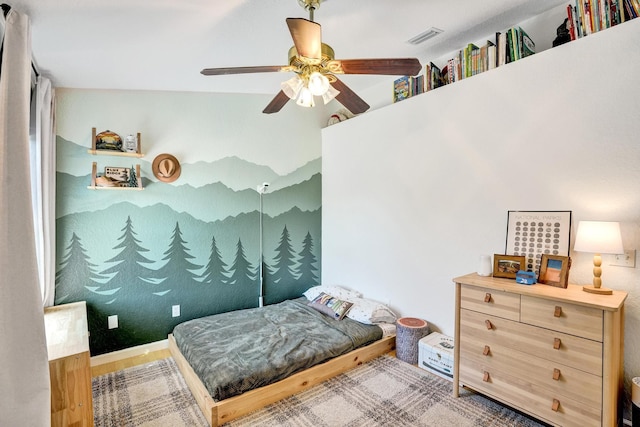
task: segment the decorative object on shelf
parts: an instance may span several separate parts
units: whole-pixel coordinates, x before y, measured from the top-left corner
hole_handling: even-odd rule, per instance
[[[95,127],[92,127],[91,147],[88,151],[89,154],[95,155],[99,154],[102,155],[136,157],[144,157],[141,151],[141,135],[139,132],[134,136],[130,134],[125,139],[124,143],[119,135],[114,132],[108,130],[98,134]]]
[[[133,164],[129,170],[129,174],[128,185],[130,187],[138,187],[139,185],[137,176],[136,171]]]
[[[136,153],[138,150],[138,141],[136,136],[132,134],[130,134],[125,137],[124,150],[124,151],[132,153]]]
[[[181,173],[181,167],[179,161],[174,156],[164,153],[157,156],[152,163],[152,170],[155,177],[160,181],[169,183],[178,179]]]
[[[106,166],[105,169],[104,176],[110,178],[110,179],[119,183],[128,183],[129,179],[129,169],[125,167],[120,167]]]
[[[494,254],[493,277],[515,279],[518,271],[525,269],[525,256],[520,256]]]
[[[597,294],[610,295],[614,292],[610,289],[602,287],[602,281],[601,277],[602,271],[602,259],[601,254],[620,254],[624,253],[619,222],[593,221],[580,221],[578,225],[576,239],[574,246],[574,251],[594,253],[593,262],[593,286],[583,286],[584,291]]]
[[[481,255],[479,258],[479,264],[477,274],[481,276],[491,276],[492,274],[491,256],[489,255]]]
[[[536,283],[536,276],[534,272],[521,270],[516,273],[516,282],[520,284],[531,285]]]
[[[107,176],[97,176],[95,180],[95,185],[99,187],[118,187],[119,185],[120,184],[113,179]]]
[[[337,110],[334,114],[333,113],[330,117],[328,121],[328,126],[353,118],[355,116],[350,111],[344,108]]]
[[[557,37],[552,41],[552,46],[555,47],[560,45],[571,41],[571,37],[569,29],[567,27],[568,18],[565,18],[563,23],[557,28]]]
[[[540,273],[538,279],[539,282],[544,284],[563,288],[567,288],[569,271],[571,264],[571,257],[559,256],[543,254],[541,260]]]
[[[514,255],[521,255],[526,257],[526,263],[521,270],[539,271],[542,254],[569,256],[570,247],[571,211],[508,211],[507,237],[505,250],[505,254]]]
[[[107,130],[97,134],[95,138],[95,148],[99,150],[105,150],[122,151],[123,143],[121,138],[117,133]]]
[[[429,334],[429,325],[425,320],[417,318],[408,317],[404,317],[397,320],[396,325],[396,354],[397,358],[411,364],[416,365],[418,362],[419,340]]]
[[[97,168],[97,163],[93,161],[92,165],[91,178],[91,182],[88,188],[92,190],[101,189],[128,190],[143,190],[140,172],[140,165],[131,166],[131,168],[121,167],[113,167],[111,166],[105,167],[105,173],[98,177]]]

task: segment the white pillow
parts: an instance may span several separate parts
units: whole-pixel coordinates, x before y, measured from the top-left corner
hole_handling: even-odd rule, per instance
[[[361,293],[338,286],[334,285],[321,285],[310,288],[302,294],[310,301],[313,301],[320,293],[324,292],[324,293],[342,300],[345,300],[351,302],[352,299],[362,297]]]
[[[348,300],[353,303],[353,305],[347,314],[347,317],[362,323],[367,324],[396,323],[397,318],[396,314],[386,306],[371,299],[359,298]]]

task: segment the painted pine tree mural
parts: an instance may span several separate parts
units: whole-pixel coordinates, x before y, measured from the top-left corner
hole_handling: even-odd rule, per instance
[[[236,308],[257,307],[259,294],[258,281],[260,279],[255,276],[255,269],[246,257],[244,248],[240,238],[236,246],[236,252],[234,260],[230,268],[232,273],[225,287],[224,297],[230,299]]]
[[[116,263],[100,273],[105,275],[114,274],[107,284],[113,287],[121,287],[113,303],[112,311],[119,315],[119,327],[117,333],[121,344],[127,346],[135,345],[141,342],[151,342],[166,338],[166,332],[155,327],[155,323],[161,323],[164,317],[159,313],[158,306],[161,302],[161,297],[169,291],[164,284],[155,284],[148,279],[156,276],[156,272],[144,265],[154,263],[141,253],[150,251],[141,246],[134,230],[131,219],[128,215],[122,235],[117,239],[121,242],[115,246],[115,250],[120,250],[117,255],[106,261],[106,263]],[[115,335],[117,331],[112,331]]]
[[[90,299],[89,290],[96,290],[101,285],[94,280],[103,278],[95,272],[96,265],[90,262],[85,250],[76,232],[72,233],[70,244],[67,248],[67,252],[62,261],[61,266],[56,274],[55,283],[55,305],[86,300]]]
[[[285,225],[282,232],[279,244],[275,249],[276,253],[273,266],[274,272],[271,278],[274,283],[276,283],[282,287],[292,285],[296,280],[293,268],[295,264],[295,255],[291,243],[289,232],[286,225]]]
[[[224,262],[217,246],[215,236],[212,236],[210,256],[201,277],[203,283],[214,286],[218,286],[225,283],[229,280],[227,275],[228,271],[227,266]]]
[[[158,308],[165,316],[162,325],[170,329],[182,320],[202,316],[208,313],[206,306],[206,299],[202,292],[204,286],[196,280],[197,275],[193,272],[203,267],[190,262],[194,257],[189,252],[177,221],[169,245],[169,249],[165,252],[162,261],[167,261],[165,265],[156,271],[155,278],[162,279],[162,286],[170,290],[164,295]],[[178,317],[171,317],[173,305],[179,305],[181,313]]]
[[[303,247],[299,254],[299,265],[297,270],[299,274],[298,281],[300,287],[307,289],[310,287],[318,285],[318,278],[315,273],[317,270],[316,266],[317,260],[313,252],[313,240],[310,233],[308,231],[303,241]]]

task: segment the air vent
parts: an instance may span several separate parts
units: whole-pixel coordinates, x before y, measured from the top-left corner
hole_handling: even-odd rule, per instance
[[[433,27],[432,27],[422,33],[419,34],[408,40],[407,42],[414,45],[417,45],[426,41],[430,39],[443,32],[443,30]]]

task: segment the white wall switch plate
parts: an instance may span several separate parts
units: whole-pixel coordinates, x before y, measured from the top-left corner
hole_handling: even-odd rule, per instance
[[[112,316],[108,316],[108,328],[111,329],[118,328],[118,316],[116,315],[110,315]]]
[[[635,268],[636,260],[636,249],[625,249],[624,254],[619,254],[613,255],[610,265],[615,266],[619,266]]]
[[[180,305],[173,305],[172,308],[172,317],[179,317],[180,315]]]

